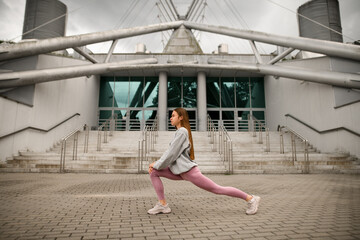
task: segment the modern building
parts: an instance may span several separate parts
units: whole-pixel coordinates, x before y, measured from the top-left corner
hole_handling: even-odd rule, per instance
[[[304,37],[285,37],[271,34],[189,22],[185,19],[173,22],[83,35],[51,38],[39,40],[28,40],[15,44],[0,45],[1,72],[0,77],[0,163],[21,151],[43,151],[51,147],[67,134],[85,124],[95,128],[108,119],[114,119],[116,131],[140,131],[144,126],[153,122],[156,116],[161,131],[169,130],[169,115],[176,106],[188,109],[193,131],[206,131],[208,115],[219,125],[223,124],[228,131],[247,131],[249,127],[248,119],[254,117],[262,121],[272,132],[285,125],[300,133],[322,152],[345,152],[360,158],[360,46],[321,39],[313,39],[308,35]],[[248,40],[255,54],[230,54],[225,43],[220,43],[217,53],[204,53],[190,29],[231,36]],[[174,29],[173,33],[162,53],[150,53],[146,51],[146,43],[137,45],[134,53],[112,54],[118,39],[165,30]],[[114,41],[107,54],[93,54],[85,51],[81,46],[110,40]],[[279,46],[277,54],[261,55],[257,51],[256,42],[262,42]],[[73,47],[85,59],[80,59],[52,53]],[[296,49],[300,51],[296,59],[286,57]]]

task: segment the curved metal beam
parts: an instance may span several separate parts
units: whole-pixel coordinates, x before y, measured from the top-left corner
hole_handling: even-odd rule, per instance
[[[188,28],[207,32],[230,36],[239,38],[267,43],[276,45],[281,46],[294,48],[317,53],[325,54],[331,56],[351,59],[355,60],[360,61],[360,46],[353,45],[329,41],[313,39],[301,37],[294,37],[284,36],[260,32],[248,30],[244,30],[220,26],[209,25],[196,23],[185,21],[184,26]]]
[[[291,37],[272,34],[248,30],[238,29],[220,26],[209,25],[184,21],[172,22],[132,28],[113,30],[102,32],[93,33],[64,37],[53,38],[19,43],[5,46],[0,46],[0,61],[45,53],[70,48],[84,46],[90,44],[118,39],[124,38],[178,28],[183,25],[187,28],[224,35],[281,46],[329,55],[332,56],[351,59],[360,61],[360,46],[334,42],[300,37]]]
[[[124,38],[147,34],[172,29],[178,28],[182,25],[183,21],[178,21],[174,22],[157,24],[146,26],[123,29],[113,30],[108,31],[85,34],[63,37],[52,38],[40,40],[28,41],[22,42],[15,44],[8,45],[5,47],[0,46],[0,61],[34,55],[42,54],[64,49],[84,46],[90,44]]]
[[[360,89],[360,75],[356,74],[324,71],[296,68],[262,64],[242,63],[238,63],[230,65],[217,64],[216,60],[209,60],[210,63],[216,63],[214,64],[194,64],[190,63],[170,64],[147,64],[146,61],[150,61],[152,63],[156,63],[156,59],[142,60],[145,65],[141,65],[141,69],[154,69],[160,71],[171,68],[190,68],[195,69],[198,71],[204,71],[216,69],[219,70],[233,70],[249,72],[265,75],[270,75],[318,83],[325,84],[347,88]],[[140,66],[134,63],[136,61],[130,61],[126,62],[101,64],[95,64],[83,66],[71,67],[56,69],[49,69],[1,74],[0,77],[0,89],[33,84],[35,83],[59,80],[64,79],[92,74],[98,74],[116,71],[122,71],[137,70]],[[9,78],[18,78],[14,80],[9,80]]]
[[[115,71],[119,69],[126,65],[136,67],[134,68],[139,68],[141,64],[154,64],[158,62],[156,58],[150,58],[146,59],[134,60],[128,61],[107,63],[103,63],[87,65],[78,66],[66,67],[51,69],[47,69],[17,72],[0,74],[0,89],[23,86],[46,82],[66,79],[78,77],[82,76],[86,76],[105,73]]]
[[[269,75],[300,80],[311,82],[319,83],[348,88],[360,89],[360,82],[356,82],[360,80],[360,75],[358,74],[337,72],[316,70],[314,69],[307,69],[273,65],[263,64],[255,64],[232,62],[228,62],[221,60],[213,59],[209,59],[208,62],[212,67],[224,69],[220,67],[222,66],[226,66],[225,70],[226,69],[239,70],[254,72],[259,73],[265,75]]]

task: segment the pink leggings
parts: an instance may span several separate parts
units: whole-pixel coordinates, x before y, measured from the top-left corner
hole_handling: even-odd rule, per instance
[[[173,180],[185,180],[191,182],[198,187],[210,192],[217,194],[240,198],[246,200],[247,194],[238,189],[231,187],[226,187],[220,186],[215,183],[210,179],[204,176],[196,166],[187,172],[177,175],[173,174],[168,167],[162,170],[158,170],[154,169],[153,170],[150,175],[151,180],[159,200],[164,200],[165,198],[164,193],[164,189],[163,184],[160,177],[164,177]]]

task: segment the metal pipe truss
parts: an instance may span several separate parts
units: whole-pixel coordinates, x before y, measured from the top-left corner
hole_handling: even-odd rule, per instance
[[[195,23],[184,21],[173,22],[153,25],[86,34],[25,42],[3,46],[0,46],[0,61],[19,58],[32,55],[36,55],[71,48],[76,48],[90,44],[112,40],[114,41],[106,59],[108,61],[116,44],[116,39],[124,38],[178,28],[183,25],[187,28],[240,38],[247,39],[253,47],[255,54],[257,51],[254,42],[255,41],[287,47],[290,47],[281,57],[296,49],[319,53],[337,57],[350,59],[360,61],[360,47],[355,45],[298,37],[287,37],[278,35],[239,29]],[[280,57],[263,65],[260,54],[256,54],[259,64],[247,63],[217,61],[212,59],[206,64],[199,65],[186,63],[174,64],[164,64],[158,65],[156,59],[151,59],[131,61],[115,63],[98,63],[88,54],[84,53],[82,54],[96,64],[54,69],[50,69],[5,73],[0,73],[0,89],[4,89],[44,82],[116,71],[129,70],[139,68],[138,64],[144,64],[140,68],[164,69],[178,67],[199,69],[205,72],[212,69],[247,71],[264,75],[271,75],[333,85],[342,87],[360,89],[360,75],[357,74],[294,68],[271,65],[280,59]]]
[[[42,82],[64,79],[92,74],[99,74],[116,71],[124,71],[135,70],[139,68],[138,64],[142,64],[141,69],[151,69],[159,71],[172,68],[195,69],[199,72],[200,71],[206,72],[211,69],[243,71],[265,75],[269,75],[287,78],[337,86],[347,88],[360,89],[360,74],[345,73],[296,68],[286,67],[273,65],[246,63],[236,63],[232,62],[227,64],[221,61],[221,65],[217,60],[209,60],[209,64],[196,64],[190,63],[168,64],[154,64],[158,60],[151,58],[139,61],[142,63],[135,63],[140,60],[115,63],[106,63],[56,69],[49,69],[11,73],[5,73],[0,75],[0,89],[27,85]]]
[[[16,44],[12,44],[5,47],[0,45],[0,61],[19,58],[34,55],[42,54],[64,49],[84,46],[90,44],[114,40],[118,39],[131,37],[141,35],[178,28],[182,25],[183,21],[177,21],[175,22],[165,23],[139,27],[135,27],[126,29],[122,29],[78,35],[63,37],[52,38],[40,40],[21,42]]]
[[[307,38],[301,37],[291,37],[272,34],[248,30],[244,30],[232,28],[221,26],[216,26],[184,21],[183,25],[187,28],[213,33],[224,35],[255,41],[286,47],[290,47],[296,49],[319,53],[337,57],[346,58],[354,60],[360,61],[360,47],[355,45],[345,44],[336,42],[321,40]]]
[[[146,59],[143,59],[127,61],[107,63],[102,63],[86,65],[48,69],[37,70],[16,72],[0,74],[0,89],[4,89],[16,87],[29,85],[39,83],[59,80],[73,78],[83,76],[87,76],[106,73],[115,71],[120,70],[125,66],[137,68],[142,64],[154,64],[158,62],[156,58],[150,58]]]
[[[234,62],[235,61],[228,62],[221,59],[209,59],[207,63],[211,64],[211,68],[215,68],[225,70],[236,70],[247,71],[255,73],[259,73],[265,75],[272,75],[272,76],[288,78],[307,81],[312,82],[348,88],[360,89],[360,74],[325,71],[318,70],[312,69],[298,68],[265,64],[257,64]]]

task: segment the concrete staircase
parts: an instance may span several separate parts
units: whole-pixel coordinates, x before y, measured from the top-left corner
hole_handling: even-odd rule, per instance
[[[102,143],[102,147],[101,151],[97,151],[97,131],[91,131],[90,134],[88,152],[84,154],[84,133],[79,134],[78,156],[76,160],[72,160],[73,147],[72,146],[72,141],[68,141],[67,145],[66,162],[65,172],[88,173],[138,173],[138,141],[142,132],[114,132],[113,136],[108,136],[108,143]],[[280,154],[280,140],[279,133],[275,132],[270,132],[270,152],[265,152],[265,136],[263,136],[263,144],[258,144],[258,137],[253,137],[252,134],[245,132],[228,132],[233,142],[233,168],[235,174],[244,173],[270,174],[301,173],[305,171],[305,164],[302,144],[297,141],[297,161],[293,162],[291,151],[291,143],[288,135],[284,135],[284,144],[285,142],[284,154]],[[7,163],[1,166],[0,172],[59,172],[60,168],[60,156],[61,146],[58,144],[46,152],[20,152],[18,156],[7,159]],[[310,173],[345,173],[360,174],[360,160],[344,154],[326,154],[317,152],[315,148],[311,148],[309,152],[309,167]],[[222,161],[218,152],[214,151],[207,134],[203,132],[193,132],[193,137],[195,149],[195,160],[203,173],[227,173],[228,163]],[[176,132],[159,132],[159,136],[155,147],[155,151],[150,152],[142,162],[143,168],[146,173],[148,163],[158,160],[167,148],[175,133]]]
[[[67,143],[66,150],[65,172],[89,173],[137,173],[138,169],[137,165],[138,159],[138,141],[141,135],[141,132],[114,132],[113,136],[108,136],[108,143],[101,143],[101,151],[97,151],[97,131],[90,131],[89,136],[88,152],[84,154],[84,143],[85,135],[83,131],[80,135],[79,133],[77,160],[72,160],[73,152],[73,142],[71,138]],[[8,159],[5,168],[0,168],[0,172],[60,172],[61,143],[59,143],[47,152],[19,152],[19,156]]]
[[[284,153],[280,154],[280,134],[277,132],[269,132],[270,144],[270,151],[266,153],[265,137],[263,132],[263,144],[259,144],[259,136],[253,137],[251,133],[242,133],[228,132],[233,142],[234,173],[257,173],[262,174],[266,173],[275,174],[305,173],[307,168],[304,155],[304,144],[298,139],[296,139],[296,161],[293,161],[292,155],[291,138],[289,134],[284,134]],[[346,154],[336,153],[321,153],[317,151],[317,149],[310,145],[308,150],[309,154],[309,159],[308,168],[310,173],[351,173],[356,174],[360,173],[360,161],[357,159]]]

